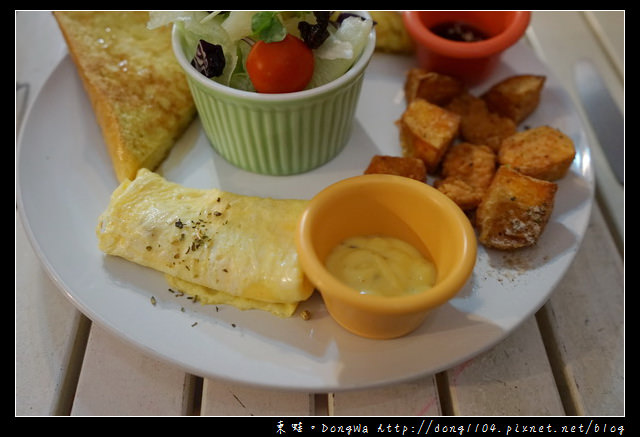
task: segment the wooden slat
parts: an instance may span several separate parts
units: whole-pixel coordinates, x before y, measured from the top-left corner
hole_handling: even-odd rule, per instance
[[[623,263],[606,228],[600,210],[596,207],[593,211],[590,223],[581,247],[574,262],[548,303],[538,315],[551,360],[556,368],[557,378],[568,414],[595,416],[624,414],[625,385],[624,370],[624,300]]]
[[[16,243],[22,246],[16,251],[15,316],[15,366],[16,415],[59,415],[68,414],[78,373],[77,366],[81,360],[88,326],[88,322],[63,295],[51,280],[38,262],[26,238],[21,221],[16,218]]]
[[[88,415],[92,416],[113,415],[117,416],[158,415],[164,416],[185,415],[189,413],[193,398],[193,377],[177,367],[143,354],[140,350],[131,346],[104,329],[94,324],[92,327],[80,376],[71,415],[78,416]]]
[[[438,393],[434,377],[430,376],[414,381],[373,389],[349,391],[330,394],[329,399],[329,414],[340,416],[436,416],[442,415]]]
[[[607,55],[613,68],[614,68],[621,81],[624,81],[624,47],[625,29],[623,15],[623,11],[585,11],[584,16],[598,39],[604,51]]]
[[[88,334],[88,321],[63,295],[44,270],[31,247],[16,210],[15,308],[16,398],[15,409],[16,415],[51,415],[68,414],[78,372],[77,365],[82,358],[81,353]],[[46,38],[46,44],[20,44],[16,39],[16,79],[20,81],[22,89],[16,96],[16,128],[22,120],[17,118],[25,115],[27,107],[31,104],[53,68],[64,54],[66,47],[50,12],[30,12],[16,12],[16,31],[23,35],[38,35],[37,38]]]
[[[203,393],[200,414],[204,416],[305,416],[315,415],[315,408],[314,395],[308,393],[263,389],[221,380],[205,379],[203,385]]]
[[[606,39],[603,38],[604,33],[600,34],[594,31],[585,13],[577,11],[537,11],[533,13],[528,36],[534,36],[537,52],[561,81],[569,93],[575,96],[575,90],[573,84],[573,65],[576,60],[588,58],[598,67],[606,83],[610,87],[615,101],[623,108],[624,92],[622,80],[617,74],[617,69],[611,62],[611,54],[603,46],[603,40],[619,43],[620,36],[616,36],[612,33],[606,33]],[[607,19],[607,29],[613,28],[616,15],[609,15]],[[623,16],[617,12],[618,22],[618,27],[624,28]],[[620,48],[611,50],[616,58],[620,55]],[[600,18],[605,16],[591,15]]]
[[[450,389],[450,414],[470,416],[477,415],[507,415],[511,416],[564,415],[564,410],[555,383],[535,319],[532,316],[503,341],[487,352],[446,372],[447,379]]]

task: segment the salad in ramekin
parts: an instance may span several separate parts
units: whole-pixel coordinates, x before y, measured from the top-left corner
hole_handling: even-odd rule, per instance
[[[321,86],[338,78],[351,68],[366,46],[373,24],[373,20],[353,14],[327,11],[152,11],[147,27],[154,28],[173,23],[183,29],[183,51],[193,67],[206,77],[219,83],[236,89],[261,93],[283,93],[296,92]]]

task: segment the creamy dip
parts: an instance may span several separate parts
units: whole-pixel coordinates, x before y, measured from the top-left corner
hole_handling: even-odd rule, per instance
[[[397,296],[414,294],[422,292],[432,287],[436,278],[436,269],[434,264],[412,245],[400,239],[383,236],[374,235],[351,237],[343,241],[332,250],[326,260],[326,266],[329,271],[344,283],[363,294],[367,294],[387,296]]]

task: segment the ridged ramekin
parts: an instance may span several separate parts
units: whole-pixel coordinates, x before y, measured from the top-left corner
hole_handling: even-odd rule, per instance
[[[289,175],[307,172],[328,162],[341,152],[349,140],[365,71],[375,49],[375,33],[372,29],[363,52],[353,66],[340,78],[319,87],[298,92],[277,94],[264,94],[240,90],[225,86],[207,78],[191,66],[182,49],[180,26],[173,26],[173,50],[186,75],[204,131],[213,148],[229,162],[238,167],[251,172],[270,175]],[[367,12],[359,12],[363,17],[370,18]]]

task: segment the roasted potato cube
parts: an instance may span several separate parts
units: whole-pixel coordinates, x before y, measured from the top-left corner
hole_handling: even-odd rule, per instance
[[[491,87],[482,97],[487,104],[489,111],[497,113],[512,120],[518,125],[530,115],[538,106],[542,89],[546,80],[546,76],[534,75],[519,75],[509,77]]]
[[[568,170],[575,156],[575,149],[573,141],[566,135],[557,129],[547,126],[541,126],[519,132],[505,139],[502,143],[498,156],[498,163],[508,165],[524,174],[541,179],[552,181],[562,178]]]
[[[415,44],[404,25],[401,13],[397,11],[368,11],[375,22],[376,36],[376,50],[382,52],[405,54],[413,53],[415,50]]]
[[[484,190],[488,187],[495,174],[497,158],[493,150],[487,146],[463,142],[451,146],[444,157],[441,165],[443,178],[455,178],[460,179],[473,187]]]
[[[486,112],[478,112],[469,114],[461,119],[460,130],[460,134],[463,140],[475,144],[486,145],[492,148],[496,153],[500,150],[503,140],[517,132],[517,128],[514,122],[510,119],[488,111]]]
[[[424,163],[421,159],[413,157],[402,157],[383,155],[374,155],[371,160],[369,165],[364,173],[367,174],[388,174],[402,176],[417,180],[422,182],[426,182],[426,168]]]
[[[453,98],[463,93],[465,89],[463,82],[451,76],[428,71],[420,68],[413,68],[408,71],[404,88],[406,101],[409,102],[416,98],[422,98],[431,103],[441,106],[448,104]]]
[[[550,218],[553,208],[557,184],[525,175],[507,166],[500,166],[493,180],[476,211],[476,226],[478,230],[478,241],[487,247],[504,250],[516,249],[536,244]]]
[[[455,113],[463,117],[469,114],[479,112],[484,112],[488,111],[486,104],[484,100],[471,94],[468,92],[463,92],[451,100],[444,108]]]
[[[465,212],[475,209],[480,203],[483,197],[483,190],[474,187],[463,180],[455,177],[451,177],[440,180],[437,180],[434,185],[439,191],[446,195],[458,205]]]
[[[428,172],[435,172],[444,154],[459,132],[460,116],[452,112],[446,110],[423,99],[414,99],[408,106],[397,123],[400,131],[400,141],[404,156],[412,156],[423,160]]]
[[[478,97],[465,93],[453,99],[445,108],[460,115],[461,116],[460,127],[460,136],[464,141],[476,144],[486,145],[492,148],[496,152],[499,150],[503,139],[517,132],[517,125],[510,119],[489,111],[485,101]]]
[[[492,149],[487,146],[468,143],[459,143],[450,147],[443,159],[441,165],[441,174],[443,179],[435,182],[435,187],[448,196],[464,210],[468,211],[477,207],[495,174],[496,156]]]

